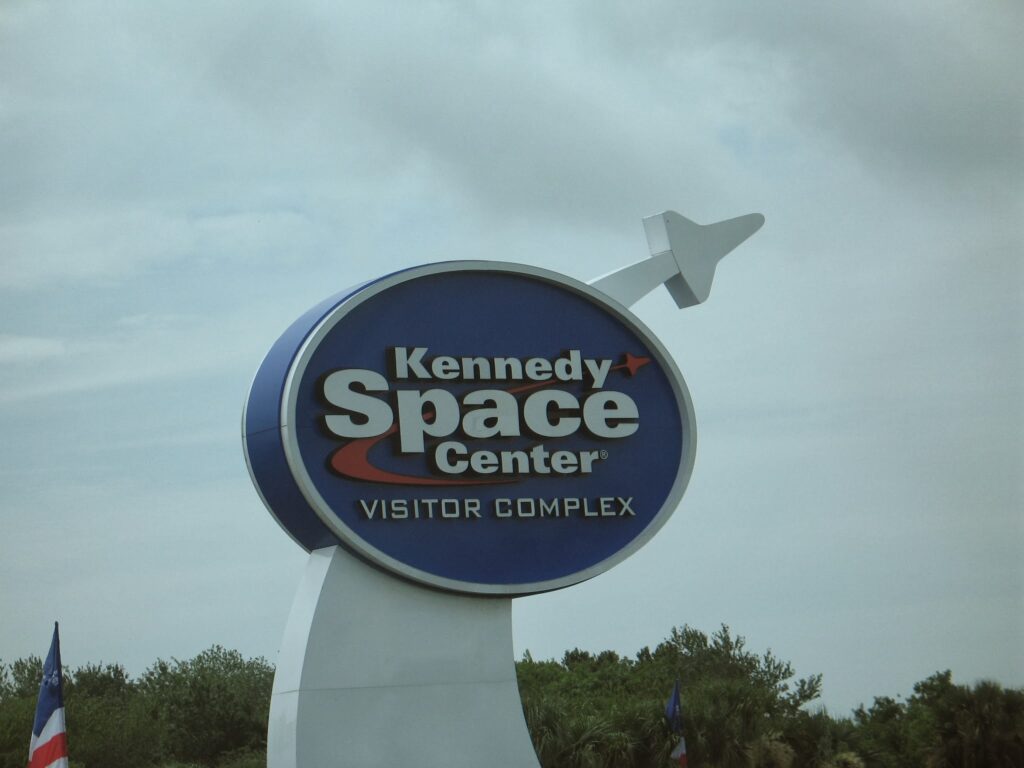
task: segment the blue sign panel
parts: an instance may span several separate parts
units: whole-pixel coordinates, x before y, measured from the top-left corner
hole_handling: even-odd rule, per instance
[[[298,320],[275,344],[254,379],[244,417],[244,441],[249,470],[268,508],[294,539],[308,550],[340,544],[371,563],[419,583],[465,593],[515,595],[560,588],[597,575],[634,552],[660,528],[681,498],[693,466],[695,443],[693,411],[684,382],[661,344],[632,314],[593,288],[553,272],[497,262],[451,262],[418,267],[388,276],[325,301]]]

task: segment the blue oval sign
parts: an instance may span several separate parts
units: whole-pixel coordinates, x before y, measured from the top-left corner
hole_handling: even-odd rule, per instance
[[[636,551],[664,524],[683,494],[695,459],[694,415],[685,383],[662,345],[632,314],[595,289],[560,274],[520,265],[491,262],[451,262],[422,266],[387,276],[325,301],[301,317],[275,344],[254,379],[243,419],[243,441],[252,478],[271,513],[306,550],[340,544],[361,557],[400,576],[434,587],[469,593],[515,595],[561,588],[597,575]]]

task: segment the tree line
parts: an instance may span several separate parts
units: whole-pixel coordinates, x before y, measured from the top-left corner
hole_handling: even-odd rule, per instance
[[[969,686],[954,683],[948,670],[917,683],[906,701],[883,696],[845,716],[835,716],[812,704],[821,692],[821,675],[797,678],[792,665],[770,653],[752,654],[743,639],[724,626],[710,635],[683,625],[653,649],[645,647],[629,658],[612,652],[567,651],[561,660],[535,661],[528,652],[516,666],[526,721],[543,768],[663,768],[676,741],[664,718],[665,701],[676,678],[682,681],[683,725],[690,765],[698,768],[1017,768],[1024,765],[1024,691],[985,681]],[[133,680],[119,664],[90,664],[65,672],[65,703],[72,768],[255,768],[265,766],[266,728],[274,667],[262,658],[246,659],[236,651],[215,646],[188,660],[158,661]],[[0,664],[0,768],[24,768],[42,665],[36,656]]]

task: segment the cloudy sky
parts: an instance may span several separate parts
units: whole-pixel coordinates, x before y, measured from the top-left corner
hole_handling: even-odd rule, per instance
[[[394,269],[441,259],[490,258],[539,265],[585,280],[648,255],[640,218],[669,208],[704,223],[752,212],[766,215],[766,227],[721,263],[709,302],[680,312],[661,289],[633,309],[667,343],[690,387],[699,423],[698,459],[689,491],[663,531],[635,556],[590,583],[515,602],[515,648],[546,659],[573,647],[633,653],[685,623],[710,631],[723,622],[806,673],[824,673],[824,704],[841,713],[877,695],[909,694],[913,683],[942,668],[964,683],[985,677],[1024,686],[1024,331],[1022,259],[1022,7],[1017,3],[547,2],[68,2],[5,0],[0,15],[0,659],[45,653],[52,620],[60,619],[66,664],[117,660],[137,675],[158,657],[187,658],[215,642],[273,660],[306,556],[272,521],[253,490],[242,459],[238,421],[251,376],[275,337],[307,307],[338,290]]]

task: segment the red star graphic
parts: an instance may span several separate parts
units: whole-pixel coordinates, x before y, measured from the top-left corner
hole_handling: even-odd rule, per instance
[[[625,355],[625,361],[623,365],[629,372],[630,376],[634,376],[639,369],[645,365],[651,362],[651,358],[647,357],[641,357],[635,356],[627,352]]]

